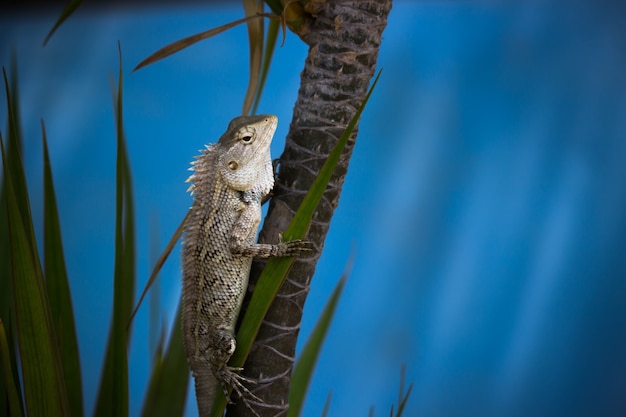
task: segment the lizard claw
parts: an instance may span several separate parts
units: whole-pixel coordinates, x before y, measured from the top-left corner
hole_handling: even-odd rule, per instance
[[[314,251],[315,248],[312,242],[306,240],[298,239],[284,242],[282,232],[279,236],[279,246],[281,246],[281,252],[279,256],[296,256]]]
[[[286,256],[297,256],[313,252],[315,248],[312,242],[305,240],[298,239],[282,243],[285,247]]]
[[[260,403],[264,402],[249,390],[243,383],[244,382],[250,384],[256,384],[256,381],[243,376],[238,373],[242,368],[225,366],[219,377],[222,382],[222,389],[228,404],[234,404],[230,397],[230,394],[228,389],[229,385],[236,393],[238,397],[242,400],[244,404],[252,413],[258,417],[258,413],[252,408],[248,401],[248,397]]]

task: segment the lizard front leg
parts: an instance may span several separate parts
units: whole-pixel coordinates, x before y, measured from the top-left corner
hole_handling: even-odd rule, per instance
[[[296,256],[313,250],[311,242],[300,239],[286,242],[281,241],[276,244],[270,244],[254,243],[259,222],[260,216],[260,202],[246,202],[244,200],[238,221],[235,224],[229,242],[229,246],[231,253],[252,258],[260,258],[281,257]]]

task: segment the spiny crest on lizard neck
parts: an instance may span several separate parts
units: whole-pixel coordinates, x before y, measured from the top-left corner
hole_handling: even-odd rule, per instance
[[[229,188],[240,191],[256,190],[263,194],[268,193],[273,186],[273,172],[270,153],[270,144],[277,126],[278,118],[272,115],[260,115],[258,116],[243,116],[233,119],[230,123],[227,130],[220,138],[218,142],[207,146],[193,162],[190,169],[194,173],[186,180],[193,183],[188,190],[193,195],[206,186],[214,187],[214,178],[219,176]]]

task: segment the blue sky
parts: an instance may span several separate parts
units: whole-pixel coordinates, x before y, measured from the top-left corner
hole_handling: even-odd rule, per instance
[[[305,339],[354,248],[355,264],[319,363],[305,410],[307,416],[320,415],[327,393],[332,392],[331,415],[366,415],[371,405],[383,416],[396,398],[401,365],[407,365],[407,380],[415,384],[406,415],[434,416],[623,415],[626,410],[626,279],[626,33],[623,7],[609,2],[569,2],[566,7],[555,1],[501,4],[485,2],[395,2],[378,61],[385,70],[363,118],[351,166],[307,303],[301,335]],[[122,49],[124,80],[124,116],[136,195],[139,287],[148,278],[153,238],[163,246],[191,203],[184,184],[190,160],[204,144],[215,141],[240,110],[247,82],[247,33],[241,26],[135,73],[130,70],[146,56],[167,43],[241,17],[241,7],[224,6],[82,9],[63,26],[45,49],[40,45],[56,16],[47,14],[0,16],[0,62],[8,67],[13,49],[18,59],[22,122],[26,141],[24,154],[35,218],[41,218],[41,152],[39,118],[46,122],[79,334],[87,413],[92,411],[108,329],[112,298],[115,134],[110,85],[118,70],[118,39]],[[274,158],[281,154],[307,48],[290,34],[277,53],[259,111],[279,115],[279,127],[271,150]],[[132,416],[140,410],[149,368],[148,305],[139,312],[130,350]],[[181,286],[177,253],[161,273],[159,292],[165,323],[171,323]],[[6,104],[0,103],[0,129],[6,126]],[[194,403],[188,403],[187,416],[195,415]]]

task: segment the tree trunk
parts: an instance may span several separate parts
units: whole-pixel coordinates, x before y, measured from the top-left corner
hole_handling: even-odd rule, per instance
[[[391,0],[370,1],[360,0],[329,0],[311,22],[306,32],[299,35],[310,46],[301,77],[301,84],[284,150],[281,156],[277,181],[260,237],[260,241],[277,242],[279,233],[284,231],[329,154],[363,100],[375,70],[382,35],[391,6]],[[357,134],[355,129],[318,207],[307,239],[314,243],[316,250],[316,256],[297,259],[277,297],[264,320],[243,370],[245,376],[256,381],[250,388],[264,403],[250,402],[260,416],[286,415],[291,372],[294,360],[296,343],[304,304],[333,213],[337,205]],[[252,413],[235,397],[235,404],[228,407],[228,416],[246,416]],[[264,262],[255,262],[251,275],[248,295],[253,291]]]

